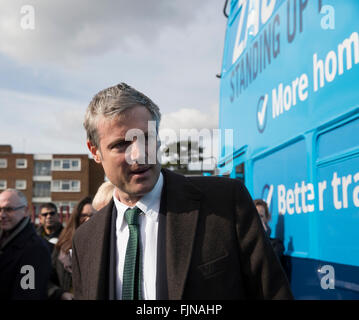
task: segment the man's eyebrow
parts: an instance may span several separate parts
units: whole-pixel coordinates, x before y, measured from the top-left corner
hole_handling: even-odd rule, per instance
[[[126,140],[125,137],[120,137],[114,140],[107,145],[107,148],[110,149],[117,144],[123,142],[131,142],[138,138],[137,137],[135,134],[134,137],[130,140]],[[148,131],[144,131],[142,132],[145,138],[147,138],[149,137],[149,133]]]

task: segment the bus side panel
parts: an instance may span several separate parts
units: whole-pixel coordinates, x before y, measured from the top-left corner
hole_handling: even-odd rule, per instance
[[[301,191],[303,183],[307,187],[307,172],[306,145],[303,139],[291,144],[282,149],[277,150],[263,158],[254,161],[253,168],[253,193],[255,198],[265,199],[269,205],[269,207],[272,217],[270,224],[272,232],[271,237],[280,238],[284,243],[287,253],[295,256],[304,257],[308,257],[309,253],[309,224],[308,205],[312,205],[313,200],[309,201],[305,199],[303,204],[302,193]],[[308,197],[308,193],[304,193],[304,198]],[[305,208],[302,207],[305,203]]]
[[[320,260],[311,259],[286,256],[286,268],[287,273],[295,299],[314,300],[359,300],[359,284],[352,281],[358,278],[359,271],[359,267],[356,267],[348,265],[338,264],[331,262]]]
[[[359,145],[358,141],[359,123],[359,118],[355,118],[350,121],[345,123],[338,123],[336,127],[326,131],[318,136],[317,150],[318,150],[317,170],[318,192],[317,196],[318,200],[317,220],[318,230],[318,258],[322,260],[332,261],[338,263],[359,266],[359,249],[358,242],[359,238],[358,234],[359,220]],[[359,274],[356,279],[359,286]]]

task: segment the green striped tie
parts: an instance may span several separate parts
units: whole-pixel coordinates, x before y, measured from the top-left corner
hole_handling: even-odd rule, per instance
[[[140,249],[140,237],[139,222],[138,222],[141,211],[137,206],[132,209],[127,209],[125,213],[125,218],[128,224],[129,228],[129,236],[126,253],[125,260],[123,276],[122,295],[122,300],[132,300],[136,299],[141,300],[141,267],[140,256],[141,258]]]

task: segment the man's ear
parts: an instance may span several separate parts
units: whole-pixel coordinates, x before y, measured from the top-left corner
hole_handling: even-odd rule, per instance
[[[96,163],[101,163],[101,157],[100,152],[97,147],[92,144],[89,140],[87,140],[87,144],[88,148],[92,155]]]

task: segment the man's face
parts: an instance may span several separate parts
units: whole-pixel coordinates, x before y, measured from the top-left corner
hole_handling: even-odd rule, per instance
[[[20,199],[15,192],[4,191],[0,195],[0,208],[2,208],[0,211],[0,228],[6,231],[10,230],[16,226],[20,220],[26,216],[27,207],[22,204]]]
[[[55,226],[59,221],[59,214],[52,208],[48,208],[44,207],[46,208],[42,208],[40,212],[40,223],[46,228],[50,228]]]
[[[98,131],[100,142],[99,150],[88,141],[88,146],[94,157],[95,161],[102,164],[106,175],[111,182],[118,188],[118,195],[121,201],[137,201],[144,195],[152,190],[158,179],[160,172],[160,165],[156,159],[155,164],[148,164],[148,157],[149,153],[155,150],[149,150],[147,145],[149,132],[148,131],[148,121],[153,121],[151,113],[144,106],[138,106],[124,111],[120,116],[113,119],[107,119],[103,117],[98,121]],[[126,132],[132,129],[138,129],[142,131],[146,138],[146,146],[141,146],[140,139],[133,138],[133,141],[125,141]],[[146,164],[140,161],[146,158]],[[155,144],[156,151],[159,144]]]

